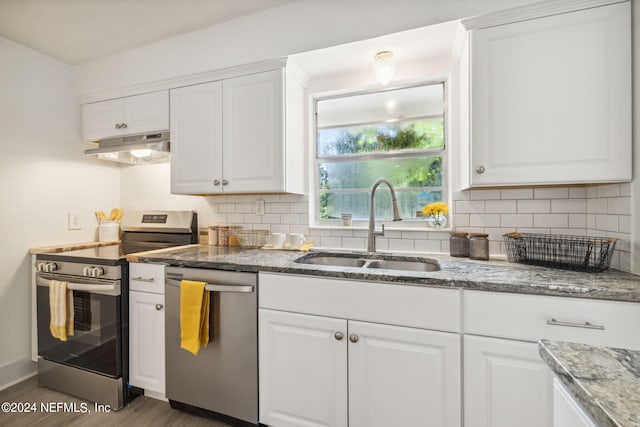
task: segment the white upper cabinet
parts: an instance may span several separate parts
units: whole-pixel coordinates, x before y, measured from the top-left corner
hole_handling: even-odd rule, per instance
[[[256,193],[304,193],[304,89],[297,79],[284,67],[171,90],[171,132],[172,136],[171,191],[176,194]]]
[[[138,134],[169,129],[169,93],[166,89],[161,91],[110,100],[84,104],[82,110],[83,139],[89,141],[99,140],[104,138]]]
[[[631,22],[630,1],[575,11],[554,10],[553,2],[547,2],[550,11],[524,7],[521,15],[516,8],[511,15],[505,13],[462,21],[466,28],[471,29],[469,58],[462,58],[461,71],[466,69],[464,62],[469,60],[470,86],[470,155],[462,184],[467,187],[486,186],[616,182],[631,180]]]

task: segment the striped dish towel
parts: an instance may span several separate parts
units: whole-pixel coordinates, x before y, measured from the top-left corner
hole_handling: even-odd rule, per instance
[[[73,291],[67,288],[67,283],[50,279],[49,288],[50,322],[50,332],[53,337],[67,342],[67,336],[74,336],[74,318]]]

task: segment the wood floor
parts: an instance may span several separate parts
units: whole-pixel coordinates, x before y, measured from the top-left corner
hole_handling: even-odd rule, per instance
[[[34,377],[0,392],[0,404],[4,402],[15,403],[36,403],[37,411],[33,413],[7,413],[0,410],[0,426],[4,427],[41,426],[45,427],[72,426],[76,427],[113,426],[141,427],[145,426],[162,427],[166,426],[205,427],[228,427],[229,425],[222,422],[193,415],[171,408],[167,402],[143,396],[136,399],[120,411],[113,411],[106,413],[95,413],[94,404],[53,390],[38,386],[36,377]],[[58,412],[41,412],[41,403],[48,404],[50,401],[54,407],[59,402],[76,403],[76,407],[81,408],[81,403],[85,402],[90,413]]]

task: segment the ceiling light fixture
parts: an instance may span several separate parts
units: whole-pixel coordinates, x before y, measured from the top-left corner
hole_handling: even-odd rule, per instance
[[[393,78],[395,70],[395,59],[392,51],[382,51],[375,54],[374,59],[374,69],[376,77],[382,85],[387,85]]]

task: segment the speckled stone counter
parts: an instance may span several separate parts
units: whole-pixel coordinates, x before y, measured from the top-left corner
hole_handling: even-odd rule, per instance
[[[373,281],[395,282],[407,284],[507,292],[640,302],[640,276],[611,269],[601,273],[582,273],[511,263],[496,260],[480,261],[442,256],[427,256],[438,260],[441,270],[433,272],[413,272],[393,270],[301,264],[293,261],[303,256],[302,252],[235,248],[202,245],[194,245],[156,253],[152,252],[136,254],[127,258],[131,261],[164,263],[169,265],[253,272],[266,271]],[[413,254],[405,255],[407,259],[419,257]]]
[[[576,399],[601,427],[640,427],[640,351],[590,346],[591,345],[541,340],[539,344],[539,354],[566,387],[572,392]]]

